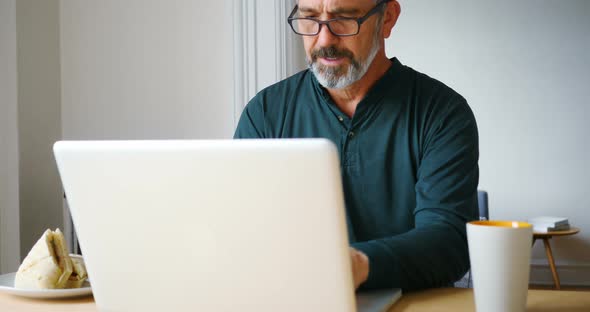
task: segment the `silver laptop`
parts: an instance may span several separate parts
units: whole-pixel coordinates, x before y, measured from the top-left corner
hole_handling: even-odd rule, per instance
[[[368,293],[357,299],[352,283],[344,206],[337,150],[329,141],[321,139],[291,140],[124,141],[61,141],[54,144],[54,153],[89,274],[96,303],[100,311],[358,311],[385,311],[402,294],[399,289]]]

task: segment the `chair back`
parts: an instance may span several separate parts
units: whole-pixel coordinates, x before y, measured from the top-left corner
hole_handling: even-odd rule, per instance
[[[478,190],[478,202],[479,216],[479,220],[489,220],[488,199],[488,195],[487,191],[482,190]]]
[[[489,220],[488,197],[487,191],[482,190],[478,190],[477,194],[478,196],[478,202],[479,220]],[[465,275],[465,276],[458,281],[454,283],[454,286],[458,288],[472,288],[471,269]]]

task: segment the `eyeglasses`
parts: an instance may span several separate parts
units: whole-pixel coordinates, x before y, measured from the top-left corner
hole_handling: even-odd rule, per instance
[[[326,25],[332,34],[336,36],[353,36],[358,34],[360,30],[361,24],[373,15],[379,12],[381,6],[392,0],[382,0],[373,7],[367,14],[360,18],[344,17],[336,18],[323,21],[314,18],[306,17],[293,17],[298,9],[298,5],[295,6],[288,18],[288,22],[294,32],[299,35],[308,36],[313,36],[318,35],[323,25]]]

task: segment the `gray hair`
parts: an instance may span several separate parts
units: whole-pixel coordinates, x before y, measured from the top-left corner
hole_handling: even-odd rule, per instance
[[[379,12],[375,15],[377,15],[376,25],[381,25],[384,17],[384,14],[386,7],[385,5],[380,7]],[[382,0],[373,0],[373,1],[375,4],[380,3],[378,2]],[[299,1],[300,0],[296,0],[295,2],[298,6]]]
[[[373,1],[376,5],[380,0],[373,0]],[[299,0],[296,0],[295,3],[296,4],[300,3],[299,2]]]

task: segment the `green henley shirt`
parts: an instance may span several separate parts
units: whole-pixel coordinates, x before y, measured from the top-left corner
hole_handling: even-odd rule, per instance
[[[352,118],[347,117],[335,104],[328,93],[308,69],[260,91],[248,104],[242,114],[234,138],[326,138],[335,143],[339,150],[348,224],[349,238],[351,245],[367,254],[370,261],[369,277],[361,288],[401,287],[406,290],[445,286],[457,280],[468,270],[469,264],[465,223],[477,217],[478,156],[478,134],[475,118],[465,99],[446,85],[406,66],[393,57],[391,67],[375,84],[358,105]]]

